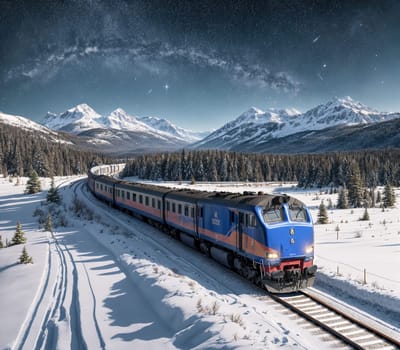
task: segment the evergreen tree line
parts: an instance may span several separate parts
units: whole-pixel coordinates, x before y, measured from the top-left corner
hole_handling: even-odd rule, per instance
[[[12,126],[2,124],[0,130],[0,172],[6,176],[10,175],[17,176],[29,176],[34,169],[38,175],[43,177],[60,176],[64,176],[85,173],[94,164],[99,164],[109,162],[107,158],[89,151],[82,151],[74,148],[67,144],[50,142],[43,137],[34,133]]]
[[[386,149],[385,150],[346,152],[339,152],[324,154],[304,154],[288,155],[266,154],[248,154],[216,150],[198,151],[184,151],[177,153],[166,153],[151,155],[143,155],[128,161],[123,176],[137,176],[143,179],[181,181],[280,181],[296,181],[299,187],[345,186],[353,192],[357,192],[356,201],[360,198],[359,194],[366,188],[373,188],[379,185],[391,184],[393,186],[400,186],[400,149]],[[362,203],[356,203],[357,207]]]

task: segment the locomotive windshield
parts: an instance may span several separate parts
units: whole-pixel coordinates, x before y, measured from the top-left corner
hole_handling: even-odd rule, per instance
[[[300,222],[308,222],[308,219],[307,214],[305,208],[301,206],[291,205],[289,207],[289,213],[290,219],[291,221]]]
[[[280,222],[284,221],[283,210],[282,206],[278,205],[280,206],[274,206],[267,208],[263,211],[263,217],[265,222],[271,224]]]

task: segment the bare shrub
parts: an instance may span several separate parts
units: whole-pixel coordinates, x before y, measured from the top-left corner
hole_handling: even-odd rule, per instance
[[[216,302],[218,301],[214,301],[211,306],[210,310],[210,314],[212,315],[216,315],[216,314],[218,311],[220,307],[220,305]]]
[[[198,311],[199,312],[203,312],[204,310],[202,303],[202,299],[199,299],[197,302],[196,306]]]
[[[238,325],[243,326],[244,323],[242,318],[240,314],[231,314],[230,316],[230,320],[235,323],[240,324]]]

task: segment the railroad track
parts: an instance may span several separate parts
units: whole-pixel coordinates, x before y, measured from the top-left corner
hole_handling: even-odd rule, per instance
[[[288,295],[270,295],[274,300],[331,334],[346,344],[355,349],[376,350],[391,350],[400,349],[400,341],[398,335],[392,333],[388,330],[383,330],[379,324],[371,320],[364,320],[359,314],[351,313],[338,306],[333,302],[326,300],[311,290],[306,290]]]

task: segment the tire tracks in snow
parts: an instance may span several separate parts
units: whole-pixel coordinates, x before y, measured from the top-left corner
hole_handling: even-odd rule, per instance
[[[79,278],[76,265],[73,256],[65,243],[52,232],[48,236],[47,262],[42,277],[42,282],[38,289],[37,296],[33,302],[27,317],[22,326],[14,344],[14,348],[20,350],[27,348],[36,350],[43,349],[53,350],[57,347],[60,334],[60,326],[64,326],[64,329],[69,328],[70,344],[70,349],[85,350],[88,348],[82,331],[78,284]],[[101,349],[105,350],[105,345],[96,317],[96,300],[86,267],[83,264],[87,281],[92,295],[94,308],[93,315],[96,331],[99,338],[99,342]],[[68,185],[76,191],[76,185],[83,180],[79,180]],[[68,303],[70,303],[68,312]],[[65,180],[62,184],[67,183]]]

